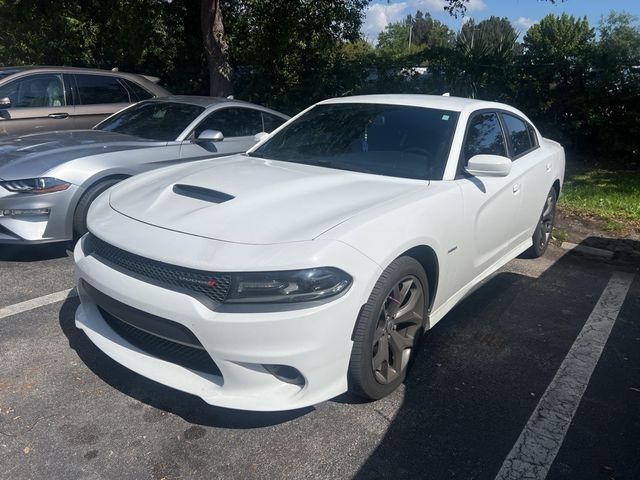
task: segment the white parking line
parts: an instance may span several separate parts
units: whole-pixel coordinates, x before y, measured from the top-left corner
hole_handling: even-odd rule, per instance
[[[535,479],[544,480],[563,442],[576,411],[612,329],[634,277],[633,274],[614,272],[599,300],[530,418],[497,475],[495,480]]]
[[[53,293],[16,304],[1,308],[0,309],[0,319],[34,309],[43,306],[62,301],[69,297],[77,295],[76,291],[72,288]]]

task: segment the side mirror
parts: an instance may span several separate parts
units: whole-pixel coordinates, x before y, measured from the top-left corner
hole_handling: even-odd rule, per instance
[[[254,140],[257,144],[258,143],[270,135],[266,132],[260,132],[254,135]]]
[[[8,97],[3,97],[1,98],[0,99],[0,109],[4,109],[11,108],[11,99]]]
[[[511,170],[512,162],[509,158],[497,155],[480,154],[472,157],[465,168],[465,171],[470,174],[475,176],[500,177],[508,176]]]
[[[216,130],[206,129],[201,132],[196,139],[197,142],[218,142],[224,140],[224,136],[221,131]]]

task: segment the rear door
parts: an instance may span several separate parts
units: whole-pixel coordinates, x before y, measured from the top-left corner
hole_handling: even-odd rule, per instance
[[[198,125],[184,143],[181,152],[181,158],[194,157],[204,157],[228,155],[245,152],[256,143],[254,136],[264,130],[261,111],[245,107],[223,107],[212,112]],[[198,136],[205,130],[216,130],[222,132],[224,140],[215,142],[204,142],[198,141]]]
[[[553,181],[551,160],[546,158],[544,151],[540,148],[534,128],[525,120],[516,115],[509,112],[500,113],[503,122],[512,160],[512,168],[514,176],[520,186],[521,194],[521,211],[516,223],[515,242],[520,243],[531,237],[534,229],[538,222],[548,193]]]
[[[74,120],[75,129],[90,129],[105,118],[132,103],[131,95],[120,78],[114,76],[82,73],[73,75],[75,80],[74,97],[76,105]]]
[[[62,74],[54,73],[43,73],[24,76],[11,81],[0,87],[0,98],[8,97],[11,102],[7,109],[0,107],[0,136],[21,135],[56,130],[64,130],[74,128],[72,117],[74,110],[64,83]]]

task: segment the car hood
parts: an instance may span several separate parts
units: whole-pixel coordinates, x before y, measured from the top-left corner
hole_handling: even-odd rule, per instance
[[[219,160],[210,160],[159,170],[129,179],[110,190],[110,204],[113,209],[131,218],[156,226],[193,235],[229,242],[252,244],[270,244],[311,240],[357,214],[423,187],[428,183],[424,182],[248,157],[243,154]]]
[[[93,155],[156,146],[164,146],[167,142],[161,142],[110,132],[95,130],[78,130],[70,131],[51,132],[27,135],[0,140],[0,179],[16,179],[34,177],[45,174],[49,170],[62,164],[76,159]]]

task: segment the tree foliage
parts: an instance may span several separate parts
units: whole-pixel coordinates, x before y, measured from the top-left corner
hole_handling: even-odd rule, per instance
[[[422,11],[386,28],[375,47],[361,38],[360,29],[367,0],[188,0],[0,0],[0,65],[43,64],[112,68],[159,76],[168,88],[177,93],[207,94],[213,84],[215,93],[226,94],[233,90],[236,96],[293,113],[322,98],[363,93],[448,93],[510,103],[523,109],[549,137],[562,141],[565,146],[595,155],[621,159],[640,158],[640,103],[640,32],[637,19],[626,13],[611,13],[594,29],[585,18],[551,14],[531,27],[520,44],[516,31],[507,19],[494,17],[478,22],[469,19],[457,33]],[[449,6],[464,5],[466,0],[448,1]]]

